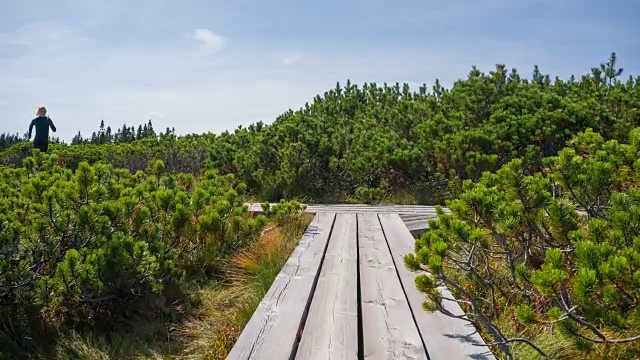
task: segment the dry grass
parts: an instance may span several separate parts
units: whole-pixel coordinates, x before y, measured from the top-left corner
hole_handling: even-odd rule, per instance
[[[181,359],[224,359],[234,344],[242,330],[253,314],[259,303],[266,293],[290,255],[311,219],[311,215],[305,214],[302,223],[289,223],[282,227],[267,227],[258,241],[234,256],[225,266],[226,274],[229,283],[222,288],[203,289],[199,295],[202,300],[199,314],[178,330],[180,337],[187,341]]]
[[[508,337],[523,337],[533,342],[553,359],[572,359],[572,342],[557,331],[552,331],[550,328],[541,326],[537,327],[532,327],[523,332],[518,332],[515,327],[515,315],[505,312],[495,323],[503,332]],[[522,360],[538,360],[543,359],[540,354],[528,345],[523,343],[511,343],[510,348],[515,359]],[[492,351],[499,358],[503,358],[503,355],[497,347]],[[486,342],[492,342],[488,334],[484,334]]]
[[[107,360],[114,359],[182,359],[186,360],[205,359],[224,359],[232,347],[246,324],[292,252],[312,218],[312,214],[303,214],[299,219],[282,224],[270,223],[257,241],[228,260],[225,265],[225,281],[206,284],[187,290],[192,304],[185,321],[178,324],[159,321],[154,323],[144,322],[134,323],[127,332],[110,336],[67,334],[58,342],[55,353],[57,359]]]

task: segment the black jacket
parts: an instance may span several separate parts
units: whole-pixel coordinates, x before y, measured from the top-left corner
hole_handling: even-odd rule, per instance
[[[32,130],[35,125],[36,131],[35,137],[34,139],[34,143],[48,143],[49,137],[49,127],[54,132],[56,132],[56,128],[52,121],[49,117],[45,116],[40,116],[34,119],[33,119],[30,125],[28,134],[30,139],[32,135]]]

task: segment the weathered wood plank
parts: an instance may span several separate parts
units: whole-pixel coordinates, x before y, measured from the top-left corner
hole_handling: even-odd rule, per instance
[[[437,215],[435,214],[400,214],[400,218],[401,218],[405,225],[414,236],[419,233],[419,232],[428,228],[428,221],[433,219],[437,219]]]
[[[424,219],[425,217],[430,215],[420,214],[401,214],[400,217],[401,217],[403,221],[408,221]]]
[[[338,214],[336,218],[316,289],[314,293],[309,312],[297,353],[296,359],[312,360],[343,359],[357,359],[358,353],[357,282],[357,219],[356,214]]]
[[[428,359],[427,354],[413,318],[399,279],[377,215],[373,214],[358,215],[358,230],[359,242],[361,297],[363,335],[364,349],[364,357],[370,359]]]
[[[411,205],[378,205],[356,204],[305,204],[307,207],[305,211],[311,213],[327,212],[338,213],[346,212],[351,213],[383,213],[406,214],[420,214],[435,215],[436,213],[435,207],[431,206]],[[257,203],[250,204],[247,204],[249,212],[261,212],[262,210],[261,204]]]
[[[318,274],[336,214],[322,213],[316,215],[290,257],[278,275],[264,298],[259,305],[228,356],[229,360],[249,359],[253,360],[264,359],[289,359],[293,350],[300,327],[302,318],[307,306],[315,279]]]
[[[391,214],[380,214],[379,218],[400,277],[403,287],[431,360],[452,359],[495,359],[488,347],[472,345],[475,344],[485,344],[482,338],[477,332],[474,326],[464,320],[452,318],[440,313],[427,313],[422,308],[422,304],[425,299],[425,295],[420,293],[415,286],[414,280],[417,274],[409,271],[404,265],[404,255],[414,251],[415,240],[399,216]],[[457,315],[465,314],[456,302],[444,300],[443,304],[448,310]],[[439,288],[446,297],[453,298],[453,296],[445,286]]]

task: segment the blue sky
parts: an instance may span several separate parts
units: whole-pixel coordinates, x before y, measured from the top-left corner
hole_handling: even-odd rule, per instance
[[[80,130],[86,136],[97,128],[101,119],[115,128],[125,123],[133,126],[151,118],[157,128],[174,127],[178,133],[221,131],[260,120],[269,123],[289,108],[296,109],[339,82],[409,82],[415,90],[422,83],[432,85],[437,77],[446,85],[466,76],[473,64],[487,72],[500,62],[528,77],[536,63],[544,73],[563,77],[585,73],[616,51],[624,77],[640,74],[640,0],[619,0],[612,2],[565,0],[487,0],[305,1],[285,1],[125,0],[42,0],[0,1],[0,132],[25,132],[38,104],[46,105],[62,139],[68,140]]]

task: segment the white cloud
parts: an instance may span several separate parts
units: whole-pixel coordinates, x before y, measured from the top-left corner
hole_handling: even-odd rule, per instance
[[[147,113],[147,117],[152,119],[155,118],[160,118],[164,117],[162,113],[155,111],[148,111]]]
[[[218,52],[226,47],[228,43],[227,39],[207,29],[197,29],[188,35],[192,38],[197,40],[201,42],[203,52],[208,54],[212,54]]]
[[[280,59],[283,64],[288,66],[299,62],[302,60],[302,56],[300,55],[292,55],[290,56],[284,56]]]

